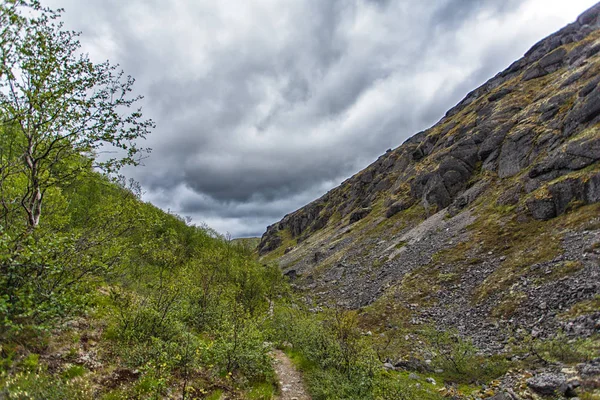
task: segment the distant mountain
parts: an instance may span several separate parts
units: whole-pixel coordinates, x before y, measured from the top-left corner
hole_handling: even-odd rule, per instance
[[[581,15],[576,21],[534,45],[522,58],[466,96],[434,126],[413,136],[398,148],[386,152],[372,164],[315,201],[268,227],[258,247],[263,260],[276,260],[298,289],[319,303],[356,308],[372,305],[385,310],[375,323],[384,327],[401,312],[408,324],[416,325],[432,320],[439,326],[455,327],[464,334],[473,336],[480,347],[491,351],[503,348],[510,331],[523,329],[535,336],[544,336],[561,329],[568,335],[587,337],[600,330],[600,128],[600,3]]]

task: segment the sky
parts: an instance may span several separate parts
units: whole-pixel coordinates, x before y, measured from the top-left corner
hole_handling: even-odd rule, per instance
[[[468,93],[522,56],[533,44],[572,21],[597,0],[182,0],[47,0],[46,5],[65,8],[64,20],[68,28],[81,31],[83,49],[95,61],[116,63],[136,79],[135,92],[144,95],[143,112],[158,125],[143,145],[154,149],[142,166],[123,171],[140,182],[147,201],[234,237],[260,236],[270,224],[322,195],[375,160],[389,148],[395,148],[412,135],[434,124]]]

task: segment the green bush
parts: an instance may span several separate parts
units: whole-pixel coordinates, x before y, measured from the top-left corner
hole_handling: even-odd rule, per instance
[[[398,373],[386,371],[381,371],[376,377],[374,384],[374,399],[381,400],[438,400],[443,398],[439,393],[430,391],[417,387],[415,381]]]
[[[589,361],[597,356],[600,349],[599,343],[591,338],[576,338],[570,339],[562,332],[558,332],[555,336],[547,339],[535,339],[530,336],[528,336],[521,341],[520,346],[522,350],[521,353],[526,352],[532,354],[540,361],[545,363],[556,362],[560,362],[570,364],[585,362]]]
[[[29,373],[37,372],[40,368],[39,359],[39,355],[34,353],[31,353],[25,357],[20,363],[19,369],[25,372],[31,372]]]
[[[265,336],[254,320],[247,317],[241,316],[231,319],[229,315],[223,320],[220,328],[216,333],[214,340],[204,348],[205,363],[215,365],[221,374],[236,373],[249,382],[260,382],[271,381],[275,375],[271,364],[270,347],[265,342]]]
[[[505,374],[509,367],[508,361],[503,357],[487,357],[480,354],[478,349],[474,346],[471,340],[463,338],[456,330],[439,330],[431,327],[421,330],[420,334],[424,339],[428,346],[432,354],[433,367],[444,370],[443,376],[450,381],[467,383],[486,382],[499,377]]]

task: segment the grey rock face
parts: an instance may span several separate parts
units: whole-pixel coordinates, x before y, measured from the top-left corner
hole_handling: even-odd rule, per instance
[[[545,69],[549,67],[553,66],[562,62],[567,54],[567,50],[563,48],[560,48],[548,54],[538,61],[539,66]]]
[[[523,77],[523,81],[527,81],[541,77],[542,77],[548,74],[548,72],[538,64],[536,64],[526,71]]]
[[[363,208],[361,209],[356,211],[351,214],[350,217],[349,221],[350,223],[354,223],[362,219],[368,215],[371,211],[371,209],[369,208]]]
[[[577,22],[581,25],[597,25],[599,21],[600,8],[600,4],[597,4],[584,12],[578,17]]]
[[[267,228],[267,232],[261,240],[259,247],[259,254],[265,254],[278,248],[282,244],[282,239],[275,233],[269,233],[277,230],[271,226]]]
[[[509,136],[502,146],[500,153],[498,164],[498,176],[502,178],[510,177],[517,174],[529,164],[529,154],[532,148],[534,137],[534,132],[530,129],[523,129]]]
[[[539,162],[533,166],[529,173],[529,178],[536,178],[551,174],[553,172],[577,171],[586,167],[600,160],[600,137],[593,135],[591,137],[573,141],[553,151]],[[557,176],[549,175],[552,179]]]
[[[533,217],[540,220],[547,220],[553,218],[566,212],[571,202],[576,200],[588,204],[600,201],[600,173],[585,179],[579,178],[568,178],[554,183],[548,186],[548,196],[540,198],[533,197],[527,201],[527,206]]]
[[[282,241],[277,237],[280,230],[288,229],[292,236],[300,241],[327,225],[331,216],[338,212],[352,223],[364,218],[366,208],[383,196],[402,194],[403,201],[386,206],[385,215],[388,219],[419,201],[427,210],[442,209],[451,205],[453,214],[472,202],[470,194],[463,194],[473,184],[469,182],[480,169],[497,174],[502,179],[514,177],[527,171],[528,179],[524,179],[527,191],[532,191],[561,176],[587,167],[600,160],[600,136],[592,132],[576,140],[569,140],[586,129],[593,131],[600,118],[600,79],[592,73],[592,67],[584,62],[600,53],[600,44],[582,40],[599,27],[599,6],[594,6],[573,23],[533,46],[522,59],[515,62],[506,70],[470,93],[439,122],[444,126],[439,130],[430,129],[419,133],[408,140],[398,149],[387,152],[368,168],[343,183],[350,188],[342,193],[333,191],[298,211],[286,216],[280,223],[269,228],[260,245],[260,254],[264,254],[278,247]],[[554,186],[549,196],[527,199],[527,207],[536,219],[549,219],[561,214],[567,209],[568,199],[589,202],[598,202],[598,186],[594,177],[590,184]],[[523,115],[523,107],[511,100],[521,95],[520,84],[513,82],[503,86],[505,81],[520,76],[521,82],[552,74],[561,79],[555,71],[577,61],[579,67],[558,85],[562,88],[569,88],[555,95],[533,99],[536,108]],[[475,104],[476,120],[456,121],[451,118],[470,104]],[[568,50],[564,45],[575,41],[583,41]],[[410,186],[410,193],[401,192],[403,182]],[[432,159],[428,168],[420,168],[419,164]],[[544,126],[546,131],[540,134],[539,126]],[[478,102],[483,97],[486,101]]]
[[[513,92],[513,88],[504,88],[494,93],[488,97],[488,101],[490,102],[494,102],[499,100],[503,98],[507,95]]]
[[[508,122],[492,129],[483,142],[479,147],[478,153],[479,159],[483,161],[484,163],[488,163],[496,158],[499,153],[499,149],[505,138],[508,132],[514,127],[515,123],[513,122]],[[484,126],[480,129],[488,129],[488,126]]]
[[[453,202],[449,208],[449,212],[452,216],[457,214],[461,210],[470,204],[472,204],[481,194],[485,192],[489,185],[487,182],[481,181],[465,191],[456,198]]]
[[[527,206],[533,217],[538,220],[548,220],[553,218],[557,216],[555,205],[553,199],[534,199],[527,200]]]
[[[569,337],[587,337],[600,330],[600,314],[591,314],[567,320],[557,318],[579,302],[587,301],[600,293],[600,219],[593,216],[597,206],[579,207],[600,202],[600,36],[589,37],[597,25],[599,6],[585,15],[583,25],[578,21],[536,44],[523,58],[468,95],[433,127],[417,134],[320,198],[269,227],[260,244],[260,255],[284,245],[294,249],[279,259],[284,271],[298,270],[295,285],[314,301],[358,309],[385,295],[410,311],[410,325],[434,322],[438,327],[458,329],[459,333],[473,337],[475,344],[487,353],[500,352],[506,343],[504,331],[499,326],[521,327],[546,339],[560,328]],[[524,259],[521,247],[531,240],[531,251],[540,249],[540,241],[548,240],[559,249],[555,257],[549,249],[548,260]],[[500,276],[506,266],[523,258],[527,265]],[[557,224],[531,221],[547,220],[572,212],[576,218],[562,218]],[[445,259],[446,254],[460,253],[464,260]],[[536,227],[535,237],[520,227]],[[510,284],[509,290],[493,288],[497,284]],[[482,289],[491,288],[489,294],[478,296]],[[585,211],[585,219],[574,214]],[[286,244],[290,236],[297,243]],[[417,361],[409,369],[419,369]]]
[[[600,113],[600,87],[596,86],[587,96],[579,98],[576,104],[566,117],[565,127],[564,131],[568,135],[572,134],[576,129],[582,125],[586,125],[599,119]]]
[[[398,213],[407,209],[411,206],[413,202],[408,199],[404,199],[399,201],[395,202],[391,205],[389,207],[386,212],[386,218],[390,218]]]

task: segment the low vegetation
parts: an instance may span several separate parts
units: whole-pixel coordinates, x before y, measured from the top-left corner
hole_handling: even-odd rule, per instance
[[[560,245],[566,227],[599,228],[599,204],[583,206],[550,222],[517,219],[516,205],[497,205],[498,192],[479,198],[477,220],[465,229],[470,238],[435,253],[429,264],[417,266],[370,306],[357,310],[311,307],[309,300],[293,292],[274,261],[292,251],[304,251],[298,244],[337,232],[333,227],[325,227],[313,237],[294,238],[289,228],[277,231],[278,247],[259,261],[255,253],[257,238],[234,240],[142,201],[140,185],[117,175],[121,166],[138,164],[148,151],[138,146],[155,125],[134,108],[140,97],[131,97],[133,80],[108,63],[95,64],[79,53],[78,33],[63,30],[60,12],[44,8],[35,0],[1,2],[0,113],[0,399],[271,399],[278,394],[279,384],[272,365],[272,347],[282,348],[301,370],[313,399],[395,399],[488,398],[506,372],[551,365],[571,366],[594,359],[600,352],[598,336],[574,339],[561,332],[548,337],[532,337],[533,333],[511,332],[503,354],[489,355],[456,330],[441,328],[425,317],[417,319],[412,311],[434,305],[444,307],[436,295],[459,283],[470,267],[481,264],[483,254],[499,256],[500,265],[475,288],[472,306],[497,298],[491,319],[509,319],[527,298],[527,292],[509,289],[523,276],[532,276],[536,285],[578,273],[584,268],[582,261],[563,261],[551,271],[532,271],[534,265],[554,260],[565,251]],[[386,241],[364,244],[374,235],[393,237],[426,218],[428,211],[419,203],[384,219],[384,199],[378,198],[366,216],[341,232],[327,247],[334,253],[311,252],[315,276],[341,259],[351,244],[363,259]],[[580,301],[557,316],[563,321],[598,312],[600,297]],[[336,210],[329,224],[350,222]],[[393,246],[397,253],[411,244],[398,240]],[[471,108],[460,115],[468,120],[476,118]],[[369,266],[382,269],[387,261],[382,258]]]
[[[269,307],[286,290],[279,269],[257,263],[247,242],[235,243],[207,228],[189,225],[183,218],[162,211],[142,201],[139,185],[115,175],[121,166],[138,164],[145,152],[137,146],[154,125],[152,121],[143,119],[140,110],[130,111],[140,97],[129,97],[134,82],[109,63],[95,64],[79,53],[78,33],[63,30],[59,12],[44,8],[36,0],[0,4],[2,27],[1,86],[13,89],[0,95],[0,397],[26,399],[198,398],[221,392],[234,396],[276,390],[265,330]],[[104,147],[117,157],[108,160],[99,150]]]

